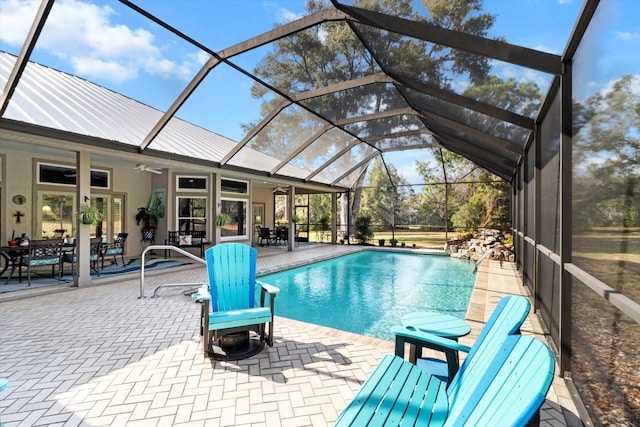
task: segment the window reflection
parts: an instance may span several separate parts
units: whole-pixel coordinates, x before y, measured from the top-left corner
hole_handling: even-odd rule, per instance
[[[573,261],[587,272],[640,303],[640,276],[636,273],[640,267],[640,166],[636,163],[640,155],[640,138],[637,133],[638,113],[633,111],[633,106],[640,105],[640,93],[633,87],[640,83],[640,77],[623,76],[605,91],[594,93],[575,105],[573,109],[581,114],[574,117],[574,125],[577,129],[574,142],[574,242]]]
[[[622,3],[601,1],[573,59],[573,216],[572,263],[628,298],[640,304],[640,135],[638,131],[640,112],[640,77],[637,73],[637,55],[619,55],[611,46],[613,42],[624,51],[636,51],[628,44],[632,41],[610,37],[632,32],[634,23],[620,18],[630,13],[621,11]],[[614,307],[608,299],[614,292],[607,292],[604,298],[578,280],[572,280],[571,376],[595,425],[640,425],[640,382],[637,373],[640,332],[637,322]]]

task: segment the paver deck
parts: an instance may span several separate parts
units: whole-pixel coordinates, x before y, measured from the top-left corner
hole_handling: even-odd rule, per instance
[[[203,355],[199,334],[199,306],[184,294],[185,288],[164,288],[159,291],[160,298],[137,298],[140,290],[138,276],[132,276],[83,288],[60,287],[51,292],[5,294],[0,302],[0,377],[9,377],[9,387],[0,393],[0,423],[9,426],[162,426],[330,426],[381,358],[393,351],[393,343],[278,317],[275,323],[275,345],[248,359],[231,362],[212,361]],[[472,326],[472,333],[460,341],[471,344],[502,295],[525,293],[513,264],[485,261],[479,271],[467,318]],[[258,271],[267,272],[359,248],[347,245],[323,246],[290,253],[260,248]],[[582,426],[563,379],[556,377],[541,414],[543,426]],[[158,284],[205,281],[204,267],[194,266],[146,275],[145,295],[151,295]],[[533,313],[523,327],[523,334],[534,334],[544,340],[537,318]]]

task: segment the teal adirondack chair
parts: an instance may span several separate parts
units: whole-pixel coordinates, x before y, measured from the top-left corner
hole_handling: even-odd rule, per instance
[[[538,413],[552,382],[555,366],[554,357],[547,345],[530,336],[508,335],[497,347],[496,351],[482,351],[486,346],[475,353],[473,363],[458,371],[450,385],[398,356],[386,355],[362,386],[358,393],[336,421],[336,426],[382,426],[386,425],[453,426],[524,426]]]
[[[264,344],[273,345],[274,302],[279,289],[273,286],[256,280],[257,250],[247,245],[234,243],[226,243],[211,247],[205,251],[209,286],[201,289],[192,297],[203,302],[203,310],[201,330],[205,352],[217,359],[229,360],[245,358],[257,353],[264,348]],[[249,332],[249,343],[236,346],[229,344],[226,349],[223,341],[229,337],[245,335]],[[231,343],[233,338],[228,338]],[[268,333],[266,326],[268,322]]]
[[[530,311],[530,303],[528,299],[522,296],[508,296],[501,299],[471,348],[456,341],[420,331],[410,326],[404,327],[397,327],[393,329],[396,336],[395,354],[404,358],[405,343],[416,345],[418,349],[428,348],[445,353],[446,361],[433,358],[419,358],[415,363],[422,369],[444,381],[451,382],[458,370],[458,358],[457,353],[461,351],[467,354],[466,360],[472,361],[475,353],[479,351],[491,351],[491,349],[497,349],[506,336],[518,333],[521,326]]]

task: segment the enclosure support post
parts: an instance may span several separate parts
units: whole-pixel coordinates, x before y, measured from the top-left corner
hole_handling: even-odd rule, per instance
[[[560,76],[561,86],[561,125],[562,131],[560,145],[560,257],[561,264],[560,279],[560,298],[559,329],[560,357],[559,363],[560,367],[560,375],[564,377],[565,372],[571,372],[571,329],[572,307],[572,291],[571,287],[572,279],[571,275],[566,270],[564,266],[572,262],[572,132],[572,68],[570,62],[563,62],[565,73]]]
[[[336,245],[337,241],[337,193],[333,192],[331,195],[331,243]]]

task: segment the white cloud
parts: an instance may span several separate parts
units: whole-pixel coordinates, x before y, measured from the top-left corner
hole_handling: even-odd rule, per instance
[[[201,66],[203,65],[209,60],[210,56],[207,52],[200,50],[194,55],[192,54],[187,55],[187,58],[189,58],[199,65]]]
[[[0,21],[2,29],[0,32],[0,39],[7,44],[17,46],[23,43],[32,21],[38,8],[38,2],[33,1],[29,2],[14,0],[4,0],[0,5],[0,13],[3,17]]]
[[[46,50],[60,59],[69,63],[73,68],[73,72],[89,78],[97,77],[114,82],[123,82],[135,78],[141,74],[146,73],[163,77],[187,80],[193,75],[193,69],[202,64],[201,59],[193,52],[178,61],[166,57],[163,46],[159,46],[154,34],[143,28],[131,28],[115,20],[123,19],[109,5],[101,6],[77,0],[59,0],[54,5],[37,44],[37,48]],[[22,44],[39,6],[39,2],[33,1],[5,0],[2,4],[2,29],[0,37],[6,44],[17,45]]]
[[[105,61],[97,58],[77,57],[71,57],[70,62],[79,75],[89,75],[114,82],[119,83],[136,78],[138,74],[135,69],[114,61]]]
[[[615,32],[616,37],[623,40],[640,40],[640,33],[622,32]]]

